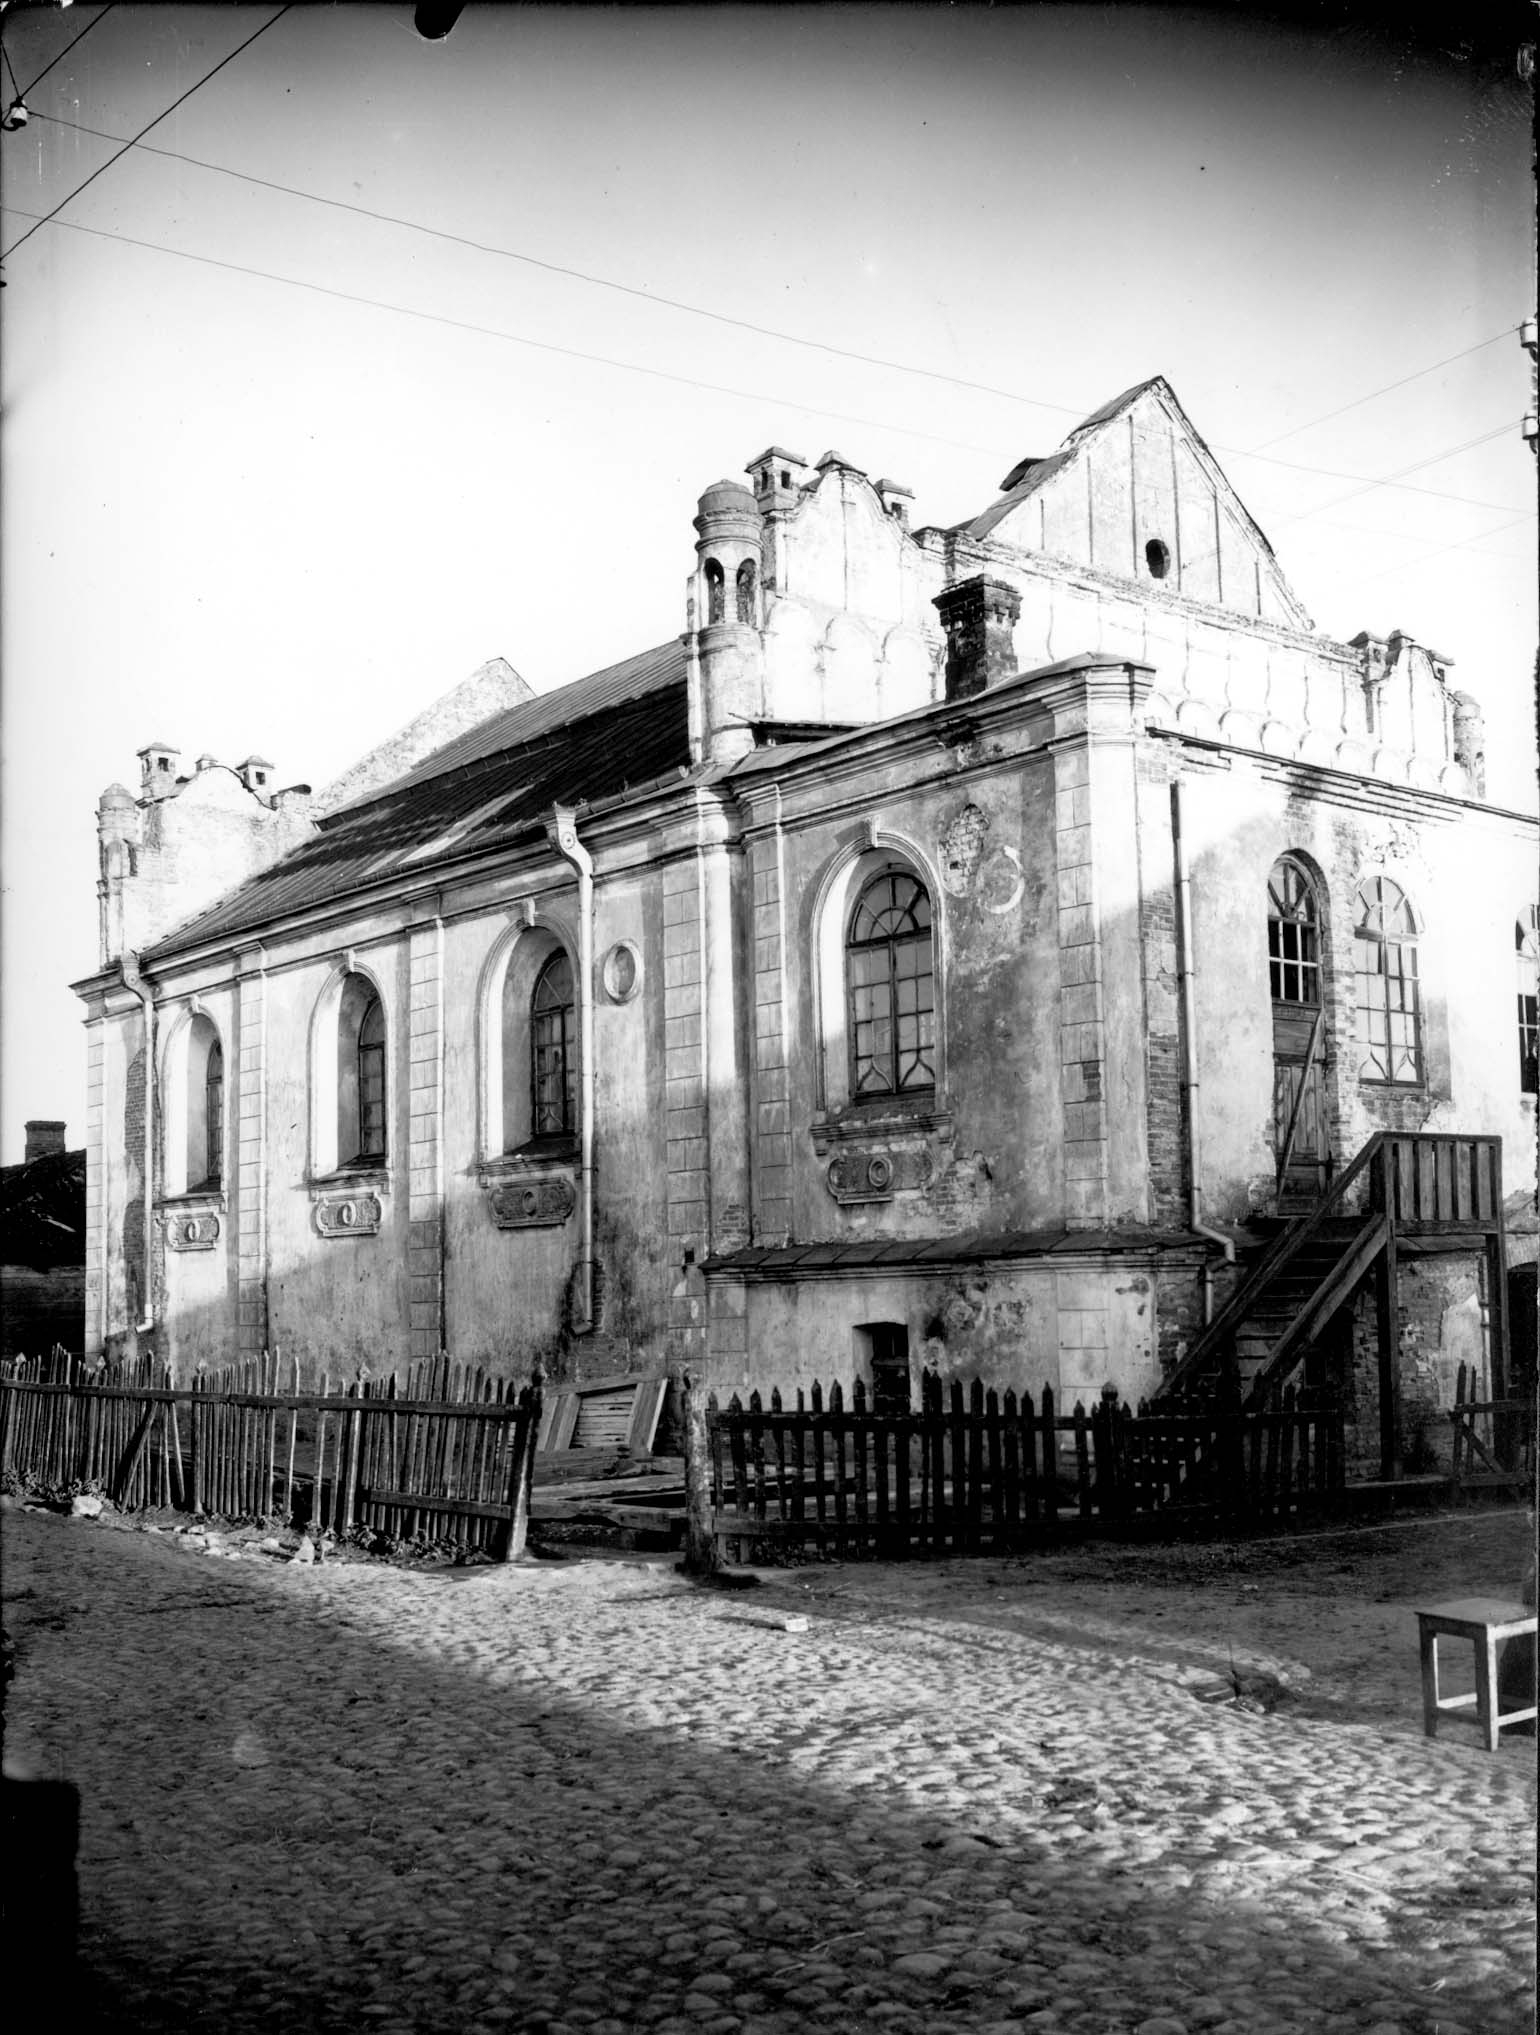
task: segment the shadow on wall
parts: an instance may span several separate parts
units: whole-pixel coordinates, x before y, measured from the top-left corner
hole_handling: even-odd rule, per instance
[[[366,2026],[376,2014],[448,2030],[493,2011],[530,2032],[594,2002],[628,2027],[674,2012],[694,2021],[730,1972],[733,1998],[787,2014],[840,1994],[854,2022],[876,2000],[902,2000],[905,2026],[941,2032],[1037,2011],[1084,1982],[1056,1972],[1088,1954],[1109,1961],[1124,1990],[1097,2002],[1111,2016],[1180,2011],[1200,1991],[1232,1991],[1235,1931],[1261,1928],[1251,1903],[1145,1894],[1136,1879],[1036,1827],[1033,1796],[932,1813],[861,1777],[860,1732],[892,1730],[887,1694],[869,1688],[869,1639],[829,1626],[795,1652],[758,1631],[752,1601],[692,1591],[668,1576],[633,1599],[673,1597],[727,1676],[772,1672],[783,1688],[753,1736],[729,1748],[701,1742],[677,1674],[650,1696],[639,1668],[624,1727],[603,1713],[617,1673],[603,1652],[548,1633],[521,1671],[516,1620],[521,1589],[571,1589],[570,1617],[614,1625],[609,1648],[628,1644],[625,1603],[593,1602],[572,1572],[479,1571],[423,1590],[498,1590],[508,1601],[506,1640],[441,1627],[432,1660],[406,1643],[361,1576],[355,1600],[311,1612],[288,1600],[284,1574],[234,1565],[190,1595],[184,1558],[152,1542],[102,1534],[85,1557],[95,1600],[133,1601],[136,1618],[92,1622],[93,1664],[115,1699],[110,1748],[62,1681],[40,1690],[87,1802],[86,1858],[82,1996],[65,2020],[91,2035],[176,2035],[203,2018],[227,2032]],[[1287,1944],[1316,2002],[1364,2003],[1427,1977],[1420,1955],[1392,1941],[1354,1946],[1290,1919]],[[1047,1798],[1138,1793],[1137,1756],[1109,1744],[1095,1774],[1084,1773],[1071,1736],[1062,1772],[1038,1771]],[[261,1634],[260,1645],[213,1644],[168,1656],[164,1614],[194,1607]],[[1063,1703],[1023,1680],[1017,1728],[1046,1745],[1066,1720]],[[783,1693],[801,1677],[822,1693],[844,1672],[840,1713],[820,1722]],[[823,1734],[847,1784],[812,1780],[786,1763]],[[1215,1776],[1256,1733],[1216,1718],[1211,1728]],[[891,1909],[852,1906],[876,1878],[898,1891]],[[973,1949],[1001,1929],[1000,1956],[959,1961],[959,1926]],[[894,1971],[896,1955],[933,1948],[935,1965]],[[939,1732],[959,1773],[971,1767],[949,1724]],[[1003,1748],[978,1748],[1008,1790]],[[1181,1942],[1181,1965],[1148,1952]]]

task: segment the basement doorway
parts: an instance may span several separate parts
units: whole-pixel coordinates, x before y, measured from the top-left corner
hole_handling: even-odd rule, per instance
[[[907,1413],[912,1409],[908,1327],[904,1323],[876,1322],[856,1326],[853,1331],[857,1375],[864,1373],[870,1377],[872,1412],[891,1415]]]

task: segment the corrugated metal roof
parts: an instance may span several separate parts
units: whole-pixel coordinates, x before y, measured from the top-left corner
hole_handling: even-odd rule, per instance
[[[451,857],[514,844],[539,829],[553,804],[583,805],[614,798],[690,764],[684,647],[676,641],[495,716],[377,794],[324,816],[314,837],[148,951],[146,959],[156,961],[204,941],[228,939],[407,874],[423,873]]]
[[[677,638],[559,688],[514,705],[445,745],[384,791],[387,795],[558,732],[622,704],[685,680],[687,658],[682,640]]]

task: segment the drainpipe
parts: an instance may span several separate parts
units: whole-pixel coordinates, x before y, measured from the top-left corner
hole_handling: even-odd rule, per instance
[[[574,1331],[588,1334],[594,1327],[593,1187],[594,1084],[593,885],[593,860],[577,838],[574,809],[555,805],[545,828],[556,850],[578,875],[579,919],[578,996],[581,1011],[579,1212],[578,1274]]]
[[[1235,1263],[1235,1247],[1231,1238],[1201,1221],[1201,1144],[1191,927],[1191,889],[1182,824],[1182,785],[1175,780],[1170,787],[1174,860],[1176,875],[1176,915],[1182,1007],[1183,1073],[1188,1096],[1187,1125],[1189,1173],[1189,1229],[1221,1248],[1226,1264]],[[1212,1260],[1205,1256],[1202,1275],[1205,1324],[1213,1319],[1214,1299]]]
[[[144,1148],[143,1155],[143,1319],[136,1324],[136,1333],[143,1336],[155,1327],[153,1216],[155,1128],[155,1008],[153,988],[143,978],[136,955],[126,949],[119,958],[124,985],[138,997],[144,1012],[145,1045]]]

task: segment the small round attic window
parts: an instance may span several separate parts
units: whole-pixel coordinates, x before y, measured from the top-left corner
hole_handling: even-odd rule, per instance
[[[604,957],[600,972],[605,993],[611,1002],[619,1004],[631,1001],[641,984],[641,957],[636,947],[627,940],[615,944]]]
[[[1168,575],[1170,568],[1170,553],[1168,547],[1162,540],[1156,538],[1148,541],[1145,547],[1145,555],[1148,570],[1151,576],[1157,579],[1163,579]]]

